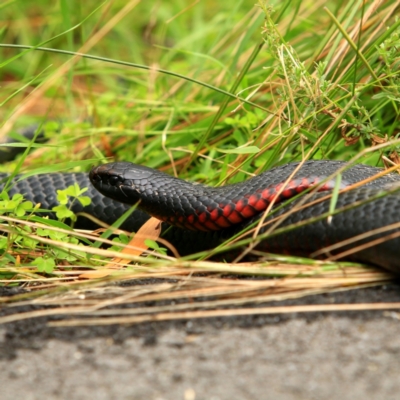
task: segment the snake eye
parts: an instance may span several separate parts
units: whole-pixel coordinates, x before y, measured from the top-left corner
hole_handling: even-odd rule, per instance
[[[108,181],[110,185],[115,186],[120,182],[120,180],[118,176],[111,176]]]

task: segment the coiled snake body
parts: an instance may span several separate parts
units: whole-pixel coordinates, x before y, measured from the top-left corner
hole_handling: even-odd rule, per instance
[[[259,218],[273,200],[275,205],[317,185],[319,192],[308,194],[306,200],[301,196],[266,218],[267,225],[274,218],[285,216],[278,226],[282,233],[273,233],[258,244],[257,249],[274,253],[283,253],[295,255],[312,255],[322,249],[343,242],[340,246],[320,255],[343,253],[347,258],[377,265],[395,271],[400,271],[400,194],[396,191],[400,183],[400,176],[396,174],[385,175],[366,183],[359,187],[340,193],[335,204],[327,195],[335,186],[336,179],[331,176],[341,169],[341,189],[365,180],[379,173],[381,169],[358,164],[346,169],[346,163],[338,161],[308,161],[301,165],[294,163],[275,168],[241,183],[214,188],[183,181],[153,169],[125,162],[110,163],[93,168],[90,174],[51,174],[34,176],[15,183],[9,193],[20,193],[35,203],[41,203],[42,208],[50,209],[57,204],[56,189],[63,189],[76,182],[82,187],[87,187],[93,203],[84,209],[79,203],[74,205],[74,212],[84,211],[110,225],[133,204],[139,203],[140,210],[135,210],[121,227],[134,232],[152,215],[175,227],[166,231],[165,238],[173,244],[181,255],[212,249]],[[93,228],[93,222],[81,219],[76,226],[82,228]],[[285,233],[283,228],[294,224],[302,225]],[[341,211],[327,217],[333,204],[333,210]],[[265,232],[271,225],[266,226],[259,233]],[[301,223],[314,218],[312,223]]]

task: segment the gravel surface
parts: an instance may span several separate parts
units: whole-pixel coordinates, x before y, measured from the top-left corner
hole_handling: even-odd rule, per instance
[[[186,321],[128,326],[51,329],[46,326],[46,320],[25,321],[0,326],[0,365],[1,399],[181,399],[185,400],[266,399],[399,399],[400,381],[397,376],[400,369],[400,314],[392,311],[384,312],[373,312],[293,314],[284,316],[264,316]],[[280,304],[297,304],[393,301],[400,301],[400,286],[392,285],[387,287],[345,292],[335,294],[314,296]]]

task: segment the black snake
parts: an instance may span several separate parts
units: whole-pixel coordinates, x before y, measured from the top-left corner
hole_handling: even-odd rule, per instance
[[[92,169],[89,175],[83,173],[69,174],[48,174],[33,176],[21,181],[15,181],[9,193],[22,193],[26,198],[49,210],[57,204],[56,189],[63,189],[76,182],[82,187],[87,187],[92,203],[84,209],[78,202],[73,207],[74,212],[84,211],[110,225],[133,205],[139,202],[139,208],[124,223],[122,228],[135,232],[152,214],[165,222],[164,228],[171,224],[173,228],[165,230],[164,238],[173,244],[181,255],[212,249],[242,230],[246,226],[258,220],[272,201],[277,205],[310,188],[319,184],[319,192],[309,194],[304,205],[312,205],[290,213],[304,200],[300,197],[279,209],[266,219],[267,226],[260,229],[261,236],[269,228],[268,223],[274,218],[286,215],[278,227],[282,231],[293,224],[300,224],[297,228],[279,234],[273,233],[258,244],[256,248],[267,252],[310,256],[321,249],[344,241],[344,245],[320,256],[345,252],[346,258],[377,265],[400,272],[400,227],[400,193],[396,190],[400,183],[400,176],[396,174],[385,175],[354,189],[339,194],[333,210],[342,210],[330,217],[326,216],[333,204],[328,195],[336,185],[334,178],[327,179],[340,169],[344,169],[341,175],[341,189],[381,173],[381,169],[358,164],[347,169],[344,161],[307,161],[298,169],[300,163],[292,163],[272,169],[244,182],[215,188],[183,181],[156,170],[126,162],[106,164]],[[77,223],[77,228],[94,228],[93,222],[81,218]],[[310,219],[318,219],[308,225],[301,222]]]

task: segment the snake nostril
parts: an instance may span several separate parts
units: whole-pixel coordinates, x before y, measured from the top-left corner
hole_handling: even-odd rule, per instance
[[[98,175],[96,170],[94,169],[92,169],[89,174],[89,177],[92,182],[97,182],[101,181],[101,179],[100,175]]]

